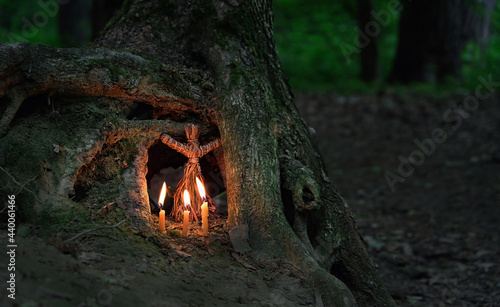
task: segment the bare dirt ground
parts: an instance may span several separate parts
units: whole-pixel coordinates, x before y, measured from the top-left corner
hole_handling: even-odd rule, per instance
[[[21,234],[17,236],[16,265],[16,300],[8,298],[9,293],[2,289],[1,306],[45,306],[49,307],[68,306],[149,306],[153,307],[202,306],[316,306],[318,294],[304,273],[286,261],[262,259],[255,255],[239,255],[234,252],[228,238],[225,219],[212,219],[211,236],[207,240],[201,236],[201,227],[191,224],[189,236],[181,237],[177,230],[179,222],[167,221],[167,228],[171,229],[165,234],[153,233],[147,234],[139,232],[125,223],[120,226],[88,232],[66,243],[60,237],[72,238],[58,233],[48,239],[25,237]],[[123,218],[123,210],[114,205],[106,217],[111,227],[118,217]],[[61,232],[68,231],[78,220],[61,227]],[[8,267],[4,253],[1,259],[2,268]],[[2,231],[0,240],[7,242],[6,233]],[[1,280],[5,282],[8,278],[3,270]],[[35,225],[30,225],[31,230],[37,229]]]
[[[478,110],[468,111],[462,106],[468,95],[445,95],[433,98],[414,95],[385,95],[378,97],[342,97],[331,95],[297,95],[296,100],[301,112],[309,124],[317,131],[319,146],[328,169],[330,177],[355,214],[360,233],[364,236],[372,258],[376,262],[390,292],[399,306],[500,306],[500,176],[500,106],[498,98],[478,102]],[[401,167],[404,174],[390,189],[385,177],[387,170],[398,176],[399,156],[408,159],[412,154],[416,165],[412,174],[409,168]],[[414,141],[432,139],[435,128],[440,128],[447,133],[447,138],[441,144],[427,145],[427,155]],[[442,116],[452,120],[446,122]]]
[[[480,101],[476,111],[465,113],[455,106],[461,121],[444,122],[443,115],[454,103],[461,104],[465,96],[424,97],[385,94],[379,97],[342,97],[331,95],[298,95],[296,101],[304,117],[317,132],[319,146],[332,180],[355,214],[359,230],[364,237],[369,251],[398,306],[499,306],[500,298],[499,238],[500,198],[500,107],[498,100]],[[47,216],[59,225],[51,236],[36,237],[44,231],[39,225],[22,224],[18,230],[16,256],[16,301],[8,299],[6,289],[8,256],[5,252],[0,255],[0,279],[5,283],[0,295],[0,306],[282,306],[321,306],[321,298],[304,274],[286,261],[260,259],[256,256],[235,256],[228,238],[225,219],[212,220],[211,237],[206,241],[198,235],[199,227],[192,228],[192,236],[180,237],[178,231],[172,229],[165,235],[140,233],[126,222],[118,226],[84,232],[99,225],[113,226],[127,217],[117,202],[105,203],[83,203],[80,208],[73,208],[60,220],[61,215]],[[436,127],[448,132],[447,138],[419,161],[414,169],[403,176],[398,174],[399,157],[417,159],[420,148],[414,141],[432,139]],[[386,170],[400,176],[392,191],[385,178]],[[7,234],[2,228],[0,242],[7,242]],[[176,227],[170,221],[166,227]]]

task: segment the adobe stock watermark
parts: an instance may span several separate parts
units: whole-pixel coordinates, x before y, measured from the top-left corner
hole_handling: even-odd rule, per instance
[[[7,253],[9,261],[7,265],[8,275],[7,286],[8,298],[15,300],[16,292],[16,251],[17,245],[15,236],[16,234],[16,202],[15,195],[8,195],[8,202],[7,206],[8,210],[7,215],[8,213],[8,225],[7,232],[8,230]]]
[[[11,31],[7,36],[9,42],[23,41],[26,42],[30,39],[35,37],[39,33],[40,29],[44,27],[48,24],[50,19],[55,17],[59,11],[59,6],[69,3],[72,0],[40,0],[36,2],[40,9],[36,12],[29,18],[25,16],[21,18],[22,25],[21,29],[21,33],[17,34]]]
[[[443,119],[446,124],[451,124],[451,128],[447,131],[439,127],[432,130],[431,137],[422,140],[416,139],[413,141],[418,149],[411,151],[407,158],[400,155],[396,158],[400,161],[397,174],[390,171],[385,171],[384,177],[391,191],[395,192],[395,185],[400,182],[403,182],[414,173],[415,168],[423,164],[426,158],[434,153],[438,145],[446,141],[447,137],[455,132],[462,125],[463,119],[469,118],[472,112],[476,111],[479,106],[479,102],[488,99],[495,92],[495,88],[500,86],[500,82],[494,82],[491,74],[486,79],[482,76],[477,77],[480,84],[476,87],[474,94],[466,97],[461,104],[455,104],[443,113]]]
[[[387,7],[377,12],[373,10],[370,13],[374,20],[371,21],[366,24],[363,29],[356,27],[354,28],[356,33],[353,38],[353,45],[346,42],[341,42],[339,46],[347,62],[351,64],[351,57],[354,53],[359,54],[361,50],[370,44],[371,40],[378,36],[380,33],[382,28],[387,26],[394,20],[394,16],[400,13],[403,9],[403,7],[399,0],[391,0],[387,2]]]

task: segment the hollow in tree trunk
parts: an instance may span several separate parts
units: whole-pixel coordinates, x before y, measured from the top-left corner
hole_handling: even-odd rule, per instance
[[[249,241],[256,257],[284,257],[307,273],[319,290],[326,306],[392,306],[393,302],[368,256],[349,209],[325,173],[319,154],[312,144],[309,129],[298,113],[289,87],[284,78],[275,49],[272,30],[273,18],[270,1],[175,1],[128,0],[91,49],[59,49],[23,43],[4,44],[0,49],[0,91],[3,111],[0,126],[2,137],[2,163],[8,173],[21,173],[28,178],[38,175],[36,184],[25,193],[36,203],[70,198],[74,201],[101,187],[121,198],[133,223],[143,231],[153,228],[146,179],[148,171],[156,161],[148,160],[148,154],[160,147],[162,135],[166,134],[185,144],[184,123],[194,123],[200,127],[200,144],[207,144],[219,137],[223,147],[214,150],[203,169],[220,170],[228,202],[228,222],[230,226],[248,225]],[[26,123],[27,115],[48,109],[55,118],[51,123],[37,122],[35,117]],[[174,165],[178,157],[173,155],[166,160],[167,164]],[[15,162],[15,155],[23,155],[24,162]],[[43,130],[45,137],[31,137]]]

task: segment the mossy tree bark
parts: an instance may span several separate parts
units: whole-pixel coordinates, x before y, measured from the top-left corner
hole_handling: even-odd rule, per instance
[[[56,158],[39,158],[43,171],[38,188],[45,194],[69,195],[86,173],[99,171],[99,166],[93,166],[92,161],[107,161],[105,155],[113,150],[129,150],[128,163],[135,166],[124,170],[119,169],[121,181],[119,190],[135,222],[146,228],[151,225],[148,216],[149,205],[144,187],[144,174],[147,161],[146,150],[165,132],[182,140],[184,122],[192,122],[201,126],[200,137],[207,141],[220,136],[224,150],[216,155],[227,190],[230,226],[248,224],[251,244],[257,256],[286,257],[309,274],[320,289],[324,303],[329,306],[389,306],[393,303],[367,254],[347,205],[338,194],[325,173],[318,153],[312,143],[309,130],[296,109],[290,89],[281,70],[273,40],[271,2],[262,0],[246,1],[174,1],[128,0],[91,49],[59,49],[21,43],[5,44],[0,47],[0,92],[4,111],[0,123],[6,163],[23,125],[23,114],[37,110],[23,110],[24,105],[32,106],[46,101],[41,96],[80,106],[64,110],[58,117],[65,118],[66,114],[82,118],[74,124],[87,132],[64,144],[66,155]],[[139,103],[151,106],[152,110],[148,120],[137,121],[123,115],[132,103]],[[89,112],[89,106],[94,106],[91,124],[78,111]],[[26,140],[32,146],[49,146],[46,141]],[[63,139],[73,133],[64,134],[56,124],[56,129]],[[113,177],[101,170],[104,179]],[[55,172],[55,176],[47,176],[47,172]]]

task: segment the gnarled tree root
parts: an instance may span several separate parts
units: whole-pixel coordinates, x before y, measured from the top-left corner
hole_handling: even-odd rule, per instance
[[[208,77],[201,71],[187,68],[183,69],[177,66],[173,68],[157,62],[130,53],[98,48],[92,49],[63,49],[50,47],[42,45],[34,45],[20,42],[0,45],[0,97],[4,97],[7,104],[4,113],[0,119],[0,135],[4,134],[13,118],[25,99],[34,95],[61,96],[82,96],[115,98],[121,101],[143,102],[156,107],[161,107],[165,112],[180,113],[188,111],[201,113],[201,106],[195,102],[203,104],[208,102],[203,98],[206,90],[197,85],[209,83]]]
[[[355,228],[353,219],[346,207],[322,206],[320,199],[330,199],[338,196],[332,193],[332,187],[322,188],[316,180],[312,171],[297,160],[284,155],[280,160],[281,184],[285,215],[294,233],[283,235],[282,239],[286,241],[288,256],[298,266],[310,274],[317,283],[328,306],[362,306],[369,302],[393,302],[386,288],[381,287],[382,283],[373,264],[366,253],[362,240]],[[339,199],[331,204],[344,204],[343,200]],[[337,224],[333,221],[344,221],[342,225]],[[368,277],[372,282],[366,281]]]

